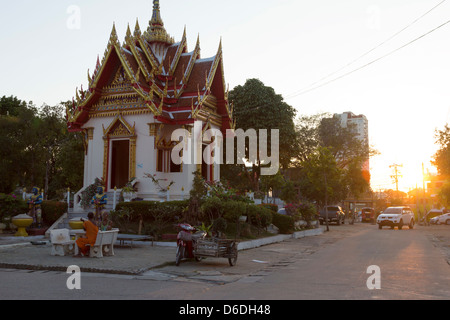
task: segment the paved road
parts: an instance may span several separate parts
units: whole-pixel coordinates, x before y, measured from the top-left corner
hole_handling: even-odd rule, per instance
[[[418,227],[413,230],[380,230],[375,226],[367,224],[331,226],[331,231],[319,236],[298,239],[240,252],[237,266],[231,268],[225,259],[208,259],[199,263],[192,261],[183,262],[179,268],[171,265],[149,271],[141,275],[114,275],[81,273],[81,290],[68,290],[66,284],[69,275],[61,272],[0,269],[0,299],[122,299],[189,300],[251,300],[364,299],[450,299],[450,266],[448,262],[448,238],[433,237],[425,227]],[[370,284],[379,284],[382,288],[370,290],[367,286],[368,278],[377,274],[366,273],[369,266],[379,266],[379,282],[371,280]]]

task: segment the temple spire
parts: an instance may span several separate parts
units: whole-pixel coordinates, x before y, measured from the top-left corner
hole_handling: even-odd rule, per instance
[[[149,23],[149,26],[147,30],[145,38],[150,42],[158,42],[172,44],[175,42],[167,33],[164,27],[164,24],[161,17],[160,8],[160,4],[159,0],[153,0],[153,9],[152,18]]]
[[[159,26],[163,27],[164,25],[164,24],[161,17],[160,11],[160,7],[159,0],[154,0],[153,3],[153,9],[152,18],[150,22],[150,25],[156,27],[154,26]]]

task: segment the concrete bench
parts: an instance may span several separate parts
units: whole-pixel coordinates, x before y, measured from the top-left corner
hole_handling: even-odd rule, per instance
[[[51,231],[50,236],[52,247],[51,255],[56,256],[62,256],[74,254],[75,248],[75,241],[72,241],[68,229],[56,229]]]
[[[107,231],[99,231],[97,235],[96,241],[94,245],[86,245],[90,247],[90,257],[94,257],[101,258],[105,256],[114,256],[114,245],[117,240],[118,232],[119,234],[119,229],[114,229]]]
[[[134,247],[133,246],[133,242],[136,241],[151,241],[153,246],[154,239],[152,236],[140,235],[120,234],[119,233],[117,240],[118,240],[120,245],[124,245],[126,241],[130,242],[130,248]]]

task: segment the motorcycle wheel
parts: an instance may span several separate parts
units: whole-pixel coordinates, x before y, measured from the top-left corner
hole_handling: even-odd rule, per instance
[[[177,265],[175,266],[179,266],[180,263],[182,258],[184,257],[185,247],[181,245],[180,244],[177,248],[175,264]]]
[[[229,264],[231,266],[235,266],[237,262],[238,254],[237,246],[236,243],[233,243],[229,249],[229,250],[232,255],[232,257],[228,258]]]

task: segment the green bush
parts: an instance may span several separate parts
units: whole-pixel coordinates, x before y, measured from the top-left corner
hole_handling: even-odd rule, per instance
[[[43,201],[41,205],[42,213],[42,218],[45,224],[50,225],[51,225],[57,221],[63,214],[67,212],[67,203],[65,202],[53,201]]]
[[[299,206],[299,211],[302,217],[308,224],[317,217],[317,211],[316,207],[312,204],[307,202],[303,203]]]
[[[270,203],[262,203],[264,204],[260,204],[256,206],[263,207],[269,209],[273,212],[277,213],[278,211],[278,205]]]
[[[167,230],[173,229],[173,225],[181,221],[184,213],[188,210],[189,202],[187,199],[182,201],[172,201],[166,202],[146,201],[124,202],[119,203],[116,207],[116,210],[111,212],[111,217],[114,225],[119,228],[122,232],[129,233],[137,233],[139,224],[142,219],[143,225],[141,226],[144,232],[157,236],[161,235]]]
[[[223,216],[226,220],[230,222],[234,222],[238,221],[239,217],[245,215],[246,213],[246,203],[241,201],[236,201],[230,200],[232,201],[227,201],[223,203],[224,211],[224,216]]]
[[[205,199],[204,200],[200,208],[201,214],[203,215],[199,218],[204,221],[208,223],[210,223],[215,220],[223,216],[224,212],[224,206],[225,202],[219,198],[215,196],[212,196]]]
[[[215,220],[214,221],[212,227],[213,231],[217,232],[218,233],[222,233],[226,232],[228,225],[228,224],[225,218],[220,217]]]
[[[247,206],[247,210],[246,213],[248,217],[248,222],[255,226],[259,228],[265,228],[269,226],[272,222],[272,210],[271,210],[264,206],[258,205],[251,205],[251,204]]]
[[[294,218],[290,216],[280,214],[276,213],[272,213],[272,223],[278,228],[280,233],[283,234],[289,234],[293,232],[294,232],[295,226]]]
[[[159,216],[163,214],[175,221],[177,218],[181,219],[184,213],[187,209],[189,205],[189,200],[184,200],[182,201],[171,201],[167,202],[147,201],[143,201],[123,202],[119,203],[116,207],[116,211],[120,211],[124,208],[128,208],[130,212],[130,216],[129,217],[130,221],[138,222],[141,218],[144,222],[153,222]]]
[[[27,203],[22,199],[13,194],[6,194],[0,193],[0,223],[4,217],[12,217],[21,214],[28,213],[29,209]]]

